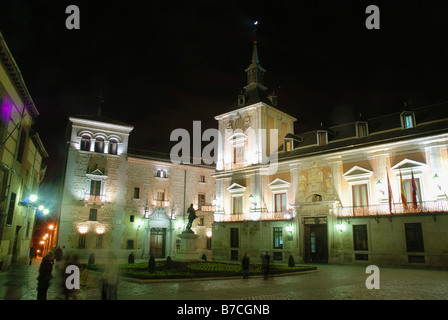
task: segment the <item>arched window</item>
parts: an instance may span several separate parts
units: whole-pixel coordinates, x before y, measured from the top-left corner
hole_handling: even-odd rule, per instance
[[[90,151],[90,146],[91,140],[90,142],[90,137],[86,135],[83,135],[81,139],[80,149],[84,151]]]
[[[104,139],[99,137],[97,139],[96,137],[95,146],[95,152],[103,153],[104,151]]]
[[[113,139],[112,138],[109,142],[109,148],[108,153],[111,154],[115,155],[117,154],[117,150],[118,144],[117,140]]]

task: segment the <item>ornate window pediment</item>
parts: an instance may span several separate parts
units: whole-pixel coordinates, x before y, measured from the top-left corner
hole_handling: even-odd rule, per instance
[[[426,164],[413,160],[407,159],[407,158],[392,166],[392,170],[395,174],[399,174],[400,170],[403,173],[410,173],[412,168],[413,173],[421,173],[421,171],[422,167],[426,166]]]
[[[278,178],[277,178],[270,183],[267,185],[269,186],[271,190],[286,190],[289,188],[290,184],[290,182],[288,182],[282,179]]]
[[[355,165],[345,173],[343,175],[344,178],[349,181],[361,180],[365,180],[370,178],[370,177],[373,173],[373,171],[363,168],[359,166]]]
[[[242,195],[246,189],[246,187],[241,185],[237,183],[234,183],[228,187],[227,190],[233,195]]]

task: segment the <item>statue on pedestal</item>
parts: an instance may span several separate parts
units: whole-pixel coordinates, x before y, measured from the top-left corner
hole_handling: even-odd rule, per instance
[[[188,215],[188,223],[186,227],[186,231],[184,232],[193,233],[194,233],[191,229],[194,219],[198,218],[195,212],[195,208],[194,210],[193,205],[191,202],[191,204],[187,211]]]

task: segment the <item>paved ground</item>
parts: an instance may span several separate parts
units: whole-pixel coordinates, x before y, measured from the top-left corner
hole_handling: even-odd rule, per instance
[[[190,281],[139,283],[124,281],[120,281],[118,297],[121,300],[301,300],[305,299],[320,300],[360,299],[364,300],[381,299],[403,299],[444,300],[448,299],[448,271],[421,269],[380,267],[380,289],[367,289],[365,284],[367,279],[366,268],[362,266],[317,265],[318,271],[297,275],[273,277],[266,280],[262,278]],[[0,295],[2,299],[15,297],[25,300],[35,300],[37,295],[36,288],[36,279],[40,259],[29,266],[24,266],[16,270],[0,273]],[[88,289],[84,292],[88,300],[100,300],[99,274],[90,273]],[[48,300],[61,299],[57,273],[54,273],[54,279],[48,293]]]

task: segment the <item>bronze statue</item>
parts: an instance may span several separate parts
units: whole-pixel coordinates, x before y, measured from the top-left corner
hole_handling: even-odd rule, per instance
[[[195,212],[195,208],[194,210],[193,205],[191,202],[191,204],[187,211],[188,215],[188,219],[189,221],[186,227],[186,232],[193,233],[193,231],[191,229],[194,219],[198,218]]]

